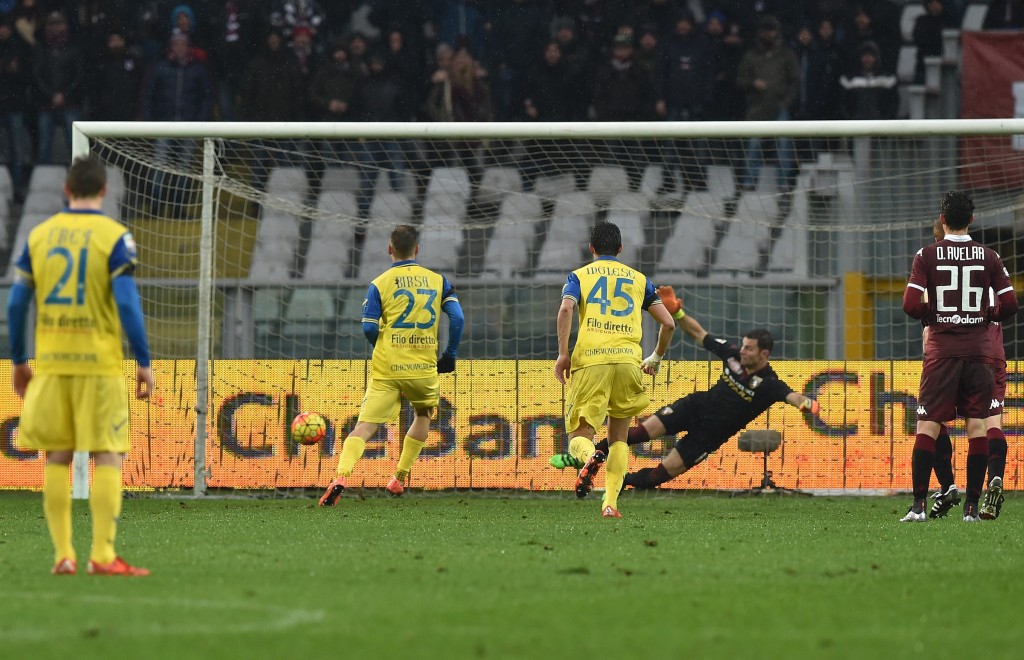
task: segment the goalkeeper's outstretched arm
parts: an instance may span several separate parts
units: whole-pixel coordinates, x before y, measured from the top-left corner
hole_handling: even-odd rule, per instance
[[[682,302],[676,295],[672,286],[662,286],[657,288],[657,292],[665,307],[677,322],[680,328],[684,330],[698,344],[703,345],[703,340],[709,334],[694,318],[686,313],[682,307]]]

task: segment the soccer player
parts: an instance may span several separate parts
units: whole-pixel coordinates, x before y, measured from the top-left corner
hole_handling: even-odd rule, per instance
[[[43,510],[55,551],[54,574],[75,574],[78,564],[72,541],[72,505],[68,481],[74,451],[88,452],[95,463],[89,502],[92,519],[92,548],[87,570],[90,575],[147,576],[149,570],[131,565],[115,553],[115,541],[122,502],[121,463],[129,447],[128,400],[123,381],[121,332],[123,328],[137,362],[135,397],[144,400],[152,392],[153,382],[147,338],[137,289],[133,276],[136,265],[136,247],[129,230],[100,211],[107,190],[105,167],[92,156],[76,158],[68,170],[63,190],[69,206],[32,230],[16,265],[16,278],[7,302],[13,389],[24,401],[18,438],[23,446],[45,452]],[[26,324],[33,296],[35,301],[35,374],[27,361]]]
[[[417,229],[409,225],[398,225],[392,232],[388,249],[393,265],[369,284],[362,315],[363,332],[373,348],[371,363],[371,378],[362,402],[356,427],[344,441],[337,469],[337,476],[320,499],[320,506],[335,506],[345,490],[345,481],[364,452],[366,440],[373,436],[381,424],[394,420],[399,414],[402,394],[406,397],[415,409],[415,417],[405,436],[396,471],[385,488],[395,496],[403,495],[405,482],[427,439],[431,417],[439,402],[439,373],[453,372],[464,322],[463,313],[454,289],[445,277],[418,264],[416,260],[419,250]],[[448,345],[439,359],[437,354],[440,311],[449,317]]]
[[[821,411],[818,402],[794,391],[780,379],[769,364],[769,356],[774,344],[771,334],[765,329],[753,329],[745,335],[740,346],[711,335],[691,316],[686,314],[672,287],[662,286],[657,291],[666,308],[689,336],[724,361],[720,380],[710,390],[691,393],[664,407],[628,431],[628,445],[640,444],[653,438],[687,432],[658,466],[627,474],[624,483],[637,489],[652,489],[687,471],[703,461],[729,439],[776,402],[785,402],[811,414],[817,414]],[[576,465],[565,453],[551,457],[551,465],[560,468]]]
[[[630,418],[642,412],[649,404],[640,373],[655,374],[668,347],[676,325],[659,298],[654,285],[640,272],[618,261],[622,247],[620,230],[614,223],[600,222],[592,228],[589,247],[594,261],[569,273],[562,291],[562,301],[557,314],[558,355],[554,368],[555,377],[563,384],[571,378],[564,423],[569,437],[569,453],[581,467],[575,487],[577,497],[585,497],[600,466],[607,459],[606,491],[602,503],[602,516],[619,518],[617,499],[628,465],[628,449],[625,443]],[[660,324],[656,349],[651,355],[641,359],[642,310],[647,310]],[[608,446],[601,450],[595,450],[593,438],[607,416],[608,420]],[[579,326],[575,347],[570,358],[569,342],[573,313],[578,308]]]
[[[992,336],[989,348],[993,351],[990,356],[993,360],[995,388],[989,407],[989,415],[985,420],[988,443],[988,488],[980,508],[980,519],[993,520],[999,516],[1003,502],[1002,487],[1007,451],[1007,444],[1001,426],[1006,384],[1006,361],[1002,327],[1001,323],[993,322],[988,327]],[[941,488],[931,496],[933,503],[929,514],[931,518],[945,517],[951,508],[961,503],[959,491],[955,485],[952,464],[952,445],[946,424],[942,424],[936,439],[934,472]],[[933,234],[936,242],[943,240],[945,236],[941,221],[937,219],[933,226]],[[995,304],[994,292],[989,288],[990,303]],[[923,339],[926,345],[928,326],[924,326]]]
[[[928,327],[918,400],[918,422],[912,457],[912,478],[914,502],[901,522],[923,522],[927,520],[925,506],[928,483],[935,463],[936,441],[942,423],[954,419],[958,413],[965,418],[968,438],[967,483],[964,507],[964,522],[979,521],[979,502],[989,455],[986,419],[995,389],[993,335],[988,325],[1011,317],[1018,311],[1018,303],[1010,279],[997,253],[971,239],[967,229],[974,219],[974,205],[970,196],[960,191],[949,191],[941,199],[939,216],[944,234],[943,240],[920,249],[914,259],[903,302],[903,310],[911,317],[925,322]],[[989,288],[997,300],[990,300]]]

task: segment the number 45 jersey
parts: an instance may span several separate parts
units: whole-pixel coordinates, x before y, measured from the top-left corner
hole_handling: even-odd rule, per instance
[[[654,286],[645,275],[609,256],[601,256],[590,263],[571,272],[562,290],[562,299],[569,298],[577,304],[579,317],[579,329],[571,360],[572,370],[596,364],[635,363],[638,367],[642,360],[641,338],[642,334],[642,312],[653,304],[662,304]]]
[[[34,228],[30,233],[25,248],[16,263],[16,278],[34,289],[36,309],[35,332],[35,370],[41,374],[122,376],[122,347],[120,322],[112,287],[112,280],[122,274],[133,274],[136,264],[136,246],[126,227],[98,211],[65,209]]]
[[[412,260],[396,262],[369,285],[363,308],[362,323],[378,323],[379,333],[373,350],[371,375],[372,379],[401,379],[437,377],[439,318],[442,306],[449,300],[459,301],[452,286],[445,277],[422,266]]]
[[[1006,269],[995,251],[973,240],[967,235],[949,235],[943,240],[920,249],[914,259],[908,286],[927,293],[927,300],[933,301],[923,319],[929,329],[925,351],[928,358],[973,357],[983,361],[985,357],[995,355],[997,350],[989,344],[995,339],[987,326],[995,320],[992,308],[1000,304],[1000,300],[1008,295],[1015,297]],[[998,300],[992,300],[992,293]]]

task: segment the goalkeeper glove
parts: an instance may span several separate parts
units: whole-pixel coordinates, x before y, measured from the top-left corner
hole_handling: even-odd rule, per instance
[[[651,375],[656,375],[659,370],[662,357],[655,352],[651,352],[653,353],[641,362],[641,367],[644,372]]]
[[[811,399],[805,399],[800,405],[799,407],[802,412],[807,412],[813,415],[817,415],[820,411],[820,407],[819,403],[815,400]]]
[[[680,320],[686,315],[682,308],[682,301],[676,295],[672,286],[659,286],[656,291],[665,307],[676,320]]]
[[[438,359],[437,368],[438,373],[450,373],[455,371],[455,357],[445,353]]]

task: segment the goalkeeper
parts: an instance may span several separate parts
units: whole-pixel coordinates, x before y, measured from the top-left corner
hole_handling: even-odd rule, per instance
[[[627,441],[629,445],[644,443],[653,438],[686,432],[660,464],[653,468],[645,468],[626,475],[624,485],[640,489],[653,489],[694,467],[776,402],[785,402],[808,414],[815,415],[819,413],[819,403],[795,391],[777,376],[768,361],[774,343],[771,334],[766,329],[756,329],[746,333],[740,346],[709,334],[698,322],[682,310],[682,304],[671,287],[662,286],[657,289],[659,296],[667,309],[687,334],[721,359],[723,366],[721,377],[710,390],[692,393],[659,410],[640,424],[629,429]],[[581,467],[579,462],[567,453],[554,455],[549,462],[556,468]],[[603,441],[597,445],[598,450],[607,451]]]

